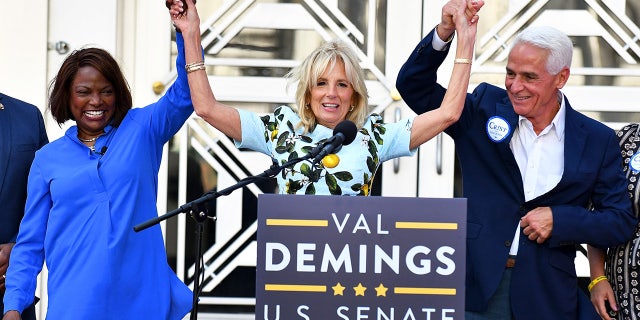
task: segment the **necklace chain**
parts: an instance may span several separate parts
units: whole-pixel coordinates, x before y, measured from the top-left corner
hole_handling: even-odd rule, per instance
[[[83,142],[93,142],[97,140],[102,134],[100,134],[90,139],[84,139],[80,138],[80,135],[78,135],[78,139]]]
[[[102,134],[95,137],[88,139],[84,139],[79,136],[79,135],[77,136],[79,140],[85,143],[88,143],[95,142]],[[95,152],[95,146],[94,144],[92,145],[88,145],[89,149],[93,152]]]
[[[95,137],[90,139],[86,139],[80,138],[78,135],[78,139],[83,142],[92,142],[97,140],[98,136]]]

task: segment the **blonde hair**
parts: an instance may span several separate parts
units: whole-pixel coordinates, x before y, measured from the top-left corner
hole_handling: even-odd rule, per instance
[[[356,55],[352,48],[345,43],[339,40],[331,40],[324,43],[316,49],[298,66],[293,69],[285,76],[288,80],[290,85],[297,81],[298,82],[295,96],[297,106],[294,108],[300,117],[301,121],[298,125],[304,127],[305,132],[313,131],[317,123],[316,118],[311,108],[305,108],[309,103],[311,95],[311,89],[316,86],[318,80],[326,70],[334,67],[338,61],[342,61],[345,67],[345,71],[347,78],[354,90],[352,100],[354,109],[347,114],[346,119],[354,122],[358,128],[362,127],[368,114],[368,94],[364,79],[364,72],[361,67]]]

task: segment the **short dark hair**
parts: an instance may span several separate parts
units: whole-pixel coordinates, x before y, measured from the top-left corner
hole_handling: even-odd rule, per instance
[[[111,125],[118,127],[127,113],[132,107],[132,95],[128,84],[118,64],[111,54],[105,50],[98,48],[83,48],[72,52],[63,62],[57,74],[51,82],[49,88],[49,108],[53,117],[60,126],[68,120],[75,120],[71,112],[70,107],[71,85],[77,74],[80,68],[89,66],[94,68],[101,73],[114,88],[115,98],[115,110]]]

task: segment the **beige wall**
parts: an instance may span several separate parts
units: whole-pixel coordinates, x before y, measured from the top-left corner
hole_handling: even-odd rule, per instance
[[[46,74],[42,72],[46,67],[46,63],[47,41],[46,25],[47,21],[47,0],[27,0],[23,1],[14,1],[10,4],[4,3],[3,16],[0,21],[0,91],[7,94],[34,104],[43,108],[45,101],[45,95],[43,90],[46,86]]]

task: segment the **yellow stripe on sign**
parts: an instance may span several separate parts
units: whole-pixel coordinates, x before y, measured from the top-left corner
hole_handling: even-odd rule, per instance
[[[265,223],[269,226],[291,226],[314,227],[328,227],[328,220],[322,220],[300,219],[267,219]]]
[[[394,294],[403,294],[426,295],[456,295],[456,288],[430,288],[408,287],[394,287]]]
[[[278,291],[301,292],[326,292],[326,286],[320,285],[295,285],[273,284],[265,284],[265,291]]]
[[[396,224],[396,229],[427,229],[450,230],[458,230],[458,223],[446,223],[424,222],[407,222],[397,221]]]

